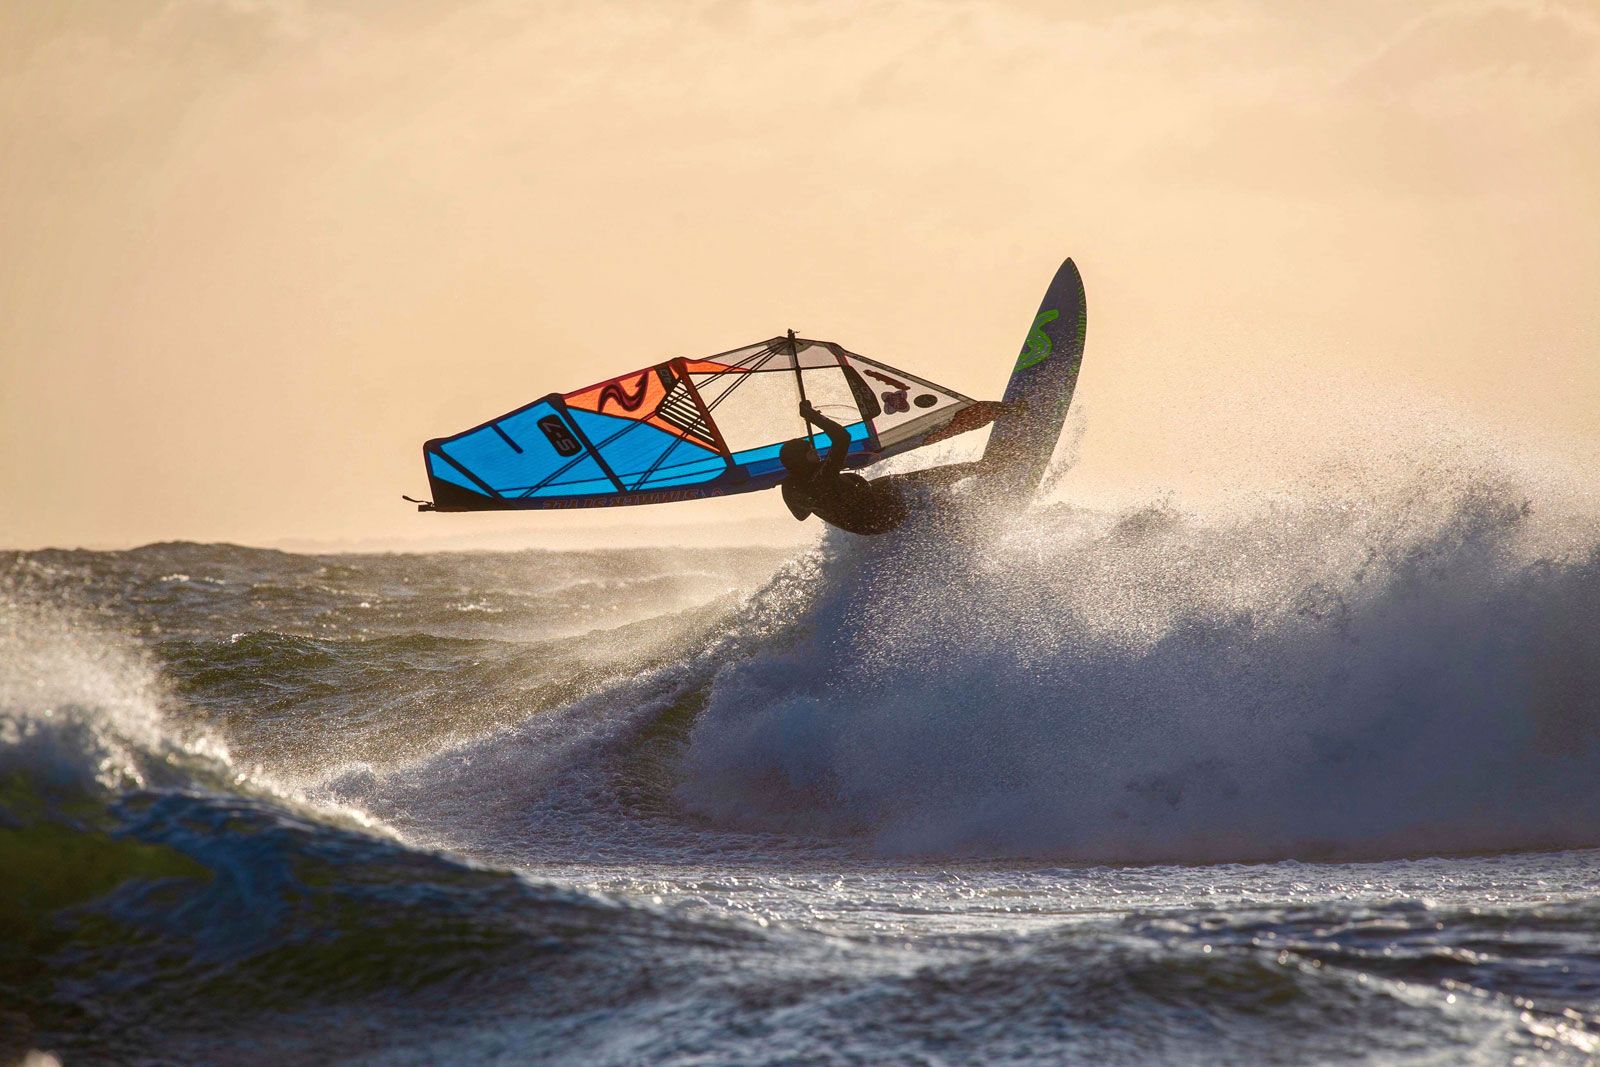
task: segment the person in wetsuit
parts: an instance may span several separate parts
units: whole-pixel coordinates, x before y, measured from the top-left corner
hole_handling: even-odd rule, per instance
[[[814,514],[830,524],[853,534],[870,535],[885,533],[899,526],[908,516],[908,507],[895,485],[882,481],[872,482],[852,472],[842,471],[851,439],[841,425],[820,414],[809,402],[801,401],[800,413],[805,420],[828,433],[829,443],[826,459],[820,458],[807,437],[784,443],[778,456],[788,475],[780,487],[786,504],[798,521]]]

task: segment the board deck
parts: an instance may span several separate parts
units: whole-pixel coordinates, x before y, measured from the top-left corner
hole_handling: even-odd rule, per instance
[[[996,419],[979,470],[986,494],[1030,501],[1043,479],[1065,423],[1081,367],[1086,335],[1086,300],[1083,281],[1070,257],[1059,267],[1032,322],[1004,394],[1003,402],[1016,406]]]

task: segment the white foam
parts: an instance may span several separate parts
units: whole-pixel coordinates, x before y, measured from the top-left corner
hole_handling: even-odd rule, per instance
[[[58,783],[113,788],[140,788],[169,756],[200,749],[225,761],[225,750],[202,734],[179,740],[164,722],[161,707],[164,696],[158,674],[135,641],[96,625],[93,617],[57,604],[42,603],[15,589],[0,590],[0,759],[11,766],[21,765]]]
[[[884,852],[1043,854],[1092,859],[1218,859],[1533,847],[1600,842],[1600,540],[1586,492],[1558,471],[1506,462],[1492,446],[1441,448],[1435,432],[1430,453],[1371,453],[1287,490],[1199,510],[1167,502],[1100,513],[1055,506],[961,537],[832,538],[820,549],[816,584],[781,579],[753,604],[751,626],[798,618],[762,652],[723,671],[693,735],[679,797],[694,811],[729,826],[864,835]]]
[[[364,812],[317,797],[273,779],[259,768],[236,768],[225,743],[193,717],[170,714],[180,706],[142,642],[61,594],[48,595],[14,575],[0,584],[0,774],[19,773],[35,786],[59,797],[106,795],[147,788],[207,788],[264,795],[378,832],[386,829]]]

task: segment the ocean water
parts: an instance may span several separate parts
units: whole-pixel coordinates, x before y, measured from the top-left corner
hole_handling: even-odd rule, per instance
[[[1437,473],[1378,491],[1304,493],[1203,516],[1168,504],[1099,512],[1057,505],[999,525],[915,529],[874,541],[830,536],[815,548],[304,556],[228,545],[160,544],[122,552],[46,551],[0,554],[0,1062],[80,1064],[1327,1064],[1594,1063],[1600,1049],[1600,526],[1497,475]]]

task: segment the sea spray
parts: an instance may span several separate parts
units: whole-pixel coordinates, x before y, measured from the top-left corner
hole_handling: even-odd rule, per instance
[[[179,731],[168,726],[162,711],[167,691],[144,646],[64,596],[43,597],[28,576],[13,573],[0,582],[0,773],[62,788],[117,790],[180,780],[173,767],[197,757],[226,762],[226,750],[215,738],[198,729]]]
[[[1174,499],[1150,508],[1060,510],[945,541],[831,539],[772,576],[760,553],[725,552],[685,591],[650,575],[698,565],[699,554],[297,556],[224,546],[166,545],[125,552],[0,554],[0,566],[39,567],[82,608],[63,615],[87,655],[48,652],[67,676],[111,646],[129,654],[105,659],[136,717],[153,710],[155,735],[111,725],[82,682],[25,709],[77,706],[95,728],[121,737],[142,780],[97,777],[98,741],[60,736],[68,786],[27,828],[51,878],[75,855],[67,895],[36,909],[27,939],[0,937],[0,1062],[40,1049],[67,1063],[438,1062],[887,1062],[907,1058],[996,1062],[1589,1062],[1596,1051],[1595,853],[1525,853],[1364,863],[1108,867],[970,860],[972,838],[939,838],[945,793],[996,806],[1008,798],[966,767],[994,749],[996,774],[1021,761],[1012,791],[1029,787],[1044,689],[1072,663],[1168,663],[1181,680],[1208,651],[1234,650],[1226,673],[1291,647],[1279,632],[1353,633],[1352,663],[1373,643],[1365,587],[1402,593],[1477,573],[1502,593],[1525,573],[1527,601],[1550,621],[1585,611],[1592,525],[1562,526],[1540,492],[1487,478],[1406,498],[1306,493],[1240,513],[1281,518],[1252,530]],[[730,783],[727,764],[698,765],[708,726],[726,730],[735,756],[759,751],[764,714],[786,699],[793,708],[783,771],[746,790],[734,816],[684,803],[689,790]],[[600,670],[571,696],[530,682],[580,650],[563,634],[576,603],[548,577],[627,568],[642,580],[583,592],[657,620],[590,629],[578,658]],[[1584,717],[1585,644],[1548,645],[1541,702],[1566,708],[1532,744],[1561,755]],[[403,825],[401,836],[378,833],[264,787],[286,775]],[[901,753],[852,749],[838,716],[858,706],[870,728],[893,697],[905,702]],[[264,779],[184,758],[178,739],[195,723],[219,733]],[[1262,538],[1250,571],[1218,569],[1216,555],[1245,535]],[[984,717],[945,695],[956,674],[987,685]],[[1215,622],[1244,605],[1268,639],[1253,643]],[[933,860],[888,857],[908,825],[922,832]],[[1431,547],[1365,565],[1363,544]],[[1184,659],[1170,652],[1209,626],[1223,635]],[[1040,601],[1077,611],[1091,626],[1057,627]],[[1077,601],[1048,578],[1079,560]],[[916,609],[927,625],[893,631],[895,612]],[[1187,739],[1146,738],[1153,762]],[[835,693],[822,671],[860,661]],[[1130,763],[1117,735],[1085,738]],[[1302,597],[1307,574],[1346,578]],[[1321,539],[1305,532],[1360,524],[1368,531]],[[33,817],[6,794],[8,828]],[[728,576],[759,593],[730,603]],[[539,617],[557,619],[554,639],[538,639]],[[1444,602],[1418,593],[1417,619]],[[394,759],[391,737],[421,755]],[[382,756],[359,772],[352,752]]]
[[[241,773],[164,676],[158,659],[113,615],[85,606],[75,580],[35,573],[37,560],[13,560],[0,600],[0,1062],[127,1062],[133,1060],[227,1063],[280,1047],[287,1061],[356,1054],[371,1044],[361,1026],[284,1027],[283,1017],[310,1011],[356,1012],[366,1027],[397,1029],[421,1006],[456,992],[501,996],[529,985],[511,972],[550,955],[532,981],[553,986],[542,999],[552,1015],[616,996],[635,965],[612,948],[618,938],[633,937],[639,959],[694,939],[739,938],[570,890],[554,889],[405,846],[353,812],[282,787],[268,776]]]
[[[1503,473],[1472,468],[1328,494],[1270,498],[1204,518],[1167,504],[1103,514],[1056,505],[956,539],[909,534],[872,543],[835,538],[807,608],[768,652],[725,666],[691,738],[679,797],[690,810],[730,826],[864,837],[877,852],[1145,861],[1299,858],[1584,845],[1600,840],[1600,550],[1540,525],[1539,504]]]

